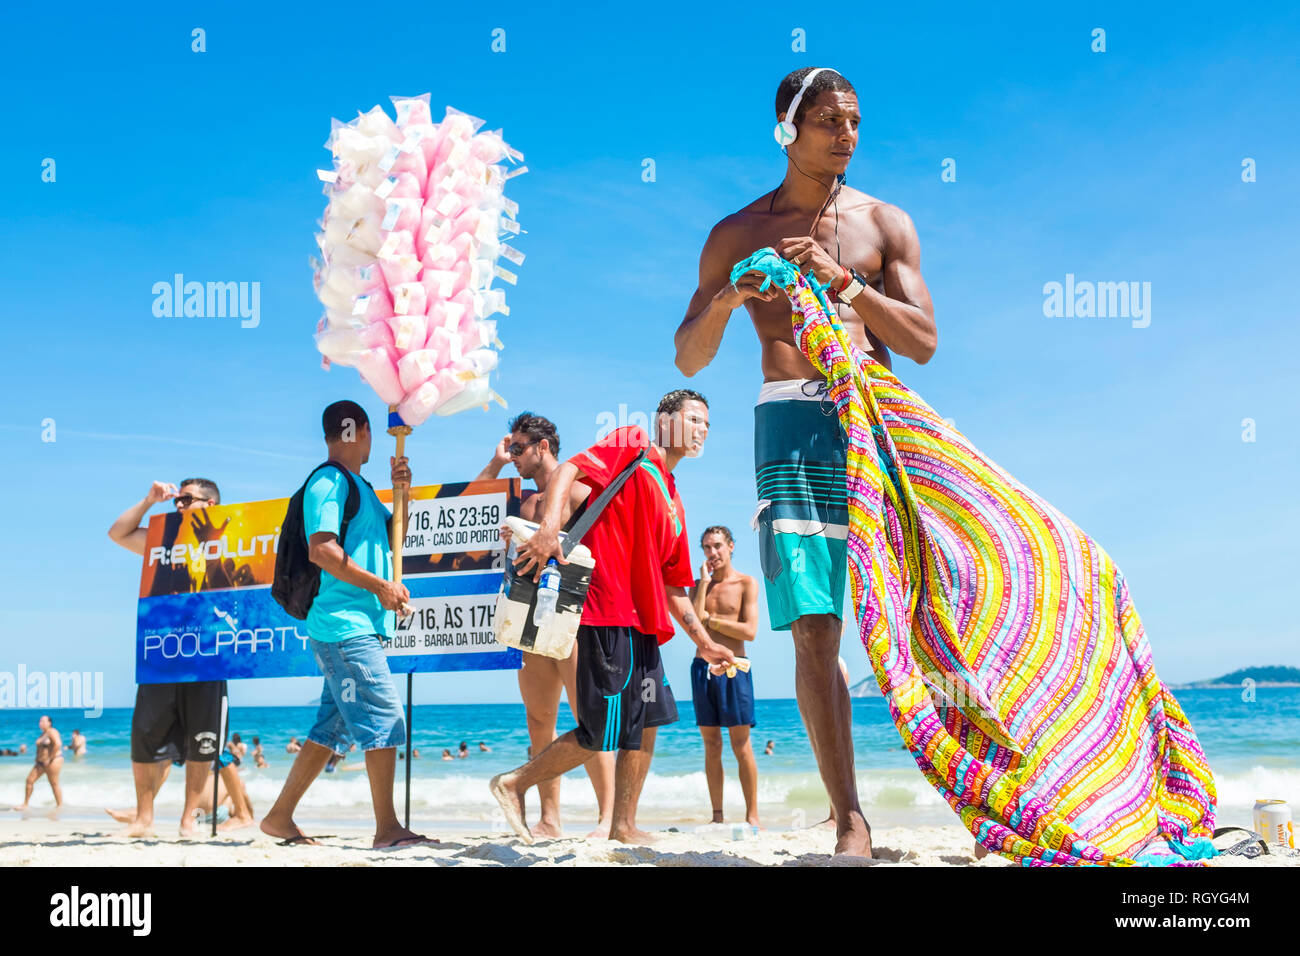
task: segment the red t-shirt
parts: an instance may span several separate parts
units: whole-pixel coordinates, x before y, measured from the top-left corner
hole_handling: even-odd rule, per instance
[[[643,633],[657,635],[660,645],[675,634],[664,586],[690,587],[694,582],[683,509],[673,479],[657,449],[652,447],[645,459],[610,502],[582,541],[596,560],[581,622],[586,625],[627,626]],[[637,426],[627,426],[616,429],[594,446],[569,459],[584,473],[580,480],[592,487],[590,502],[650,443],[647,434]],[[647,463],[656,467],[657,475],[646,467]]]

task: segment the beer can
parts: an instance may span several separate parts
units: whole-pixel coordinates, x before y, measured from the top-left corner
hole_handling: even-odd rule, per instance
[[[1278,799],[1263,799],[1256,801],[1253,810],[1254,830],[1263,836],[1265,843],[1294,848],[1295,842],[1290,809],[1285,801]]]

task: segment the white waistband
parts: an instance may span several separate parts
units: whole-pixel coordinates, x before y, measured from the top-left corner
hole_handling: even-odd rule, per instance
[[[824,395],[818,393],[816,386],[825,381],[820,379],[811,380],[787,380],[767,382],[763,383],[755,405],[778,401],[800,400],[807,401],[820,401]],[[815,387],[806,387],[810,385]]]

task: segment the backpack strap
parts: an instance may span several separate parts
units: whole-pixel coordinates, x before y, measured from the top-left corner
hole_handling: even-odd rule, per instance
[[[386,539],[390,544],[391,548],[393,514],[390,506],[385,520],[386,530]],[[362,476],[357,476],[373,493],[373,486]],[[359,499],[358,506],[356,510],[359,510]]]
[[[333,467],[342,473],[348,485],[348,492],[340,522],[340,527],[337,539],[341,546],[344,544],[349,524],[360,510],[360,492],[354,477],[347,467],[338,461],[330,459],[314,468],[304,485],[309,484],[316,473],[327,467]],[[307,525],[304,520],[304,534]]]
[[[637,457],[615,477],[611,483],[602,490],[594,502],[583,511],[582,515],[567,533],[561,547],[563,555],[567,557],[594,523],[610,501],[641,463],[645,460],[649,450],[649,443]]]

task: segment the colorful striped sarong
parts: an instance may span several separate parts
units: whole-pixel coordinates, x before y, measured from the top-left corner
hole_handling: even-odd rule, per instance
[[[1107,554],[1067,518],[989,459],[882,365],[850,342],[821,288],[768,247],[735,266],[732,281],[749,271],[762,272],[792,299],[794,341],[825,378],[848,440],[849,578],[861,638],[895,724],[918,766],[982,846],[1028,865],[1165,863],[1210,857],[1216,790],[1204,753],[1176,699],[1155,675],[1148,643],[1122,574]]]

